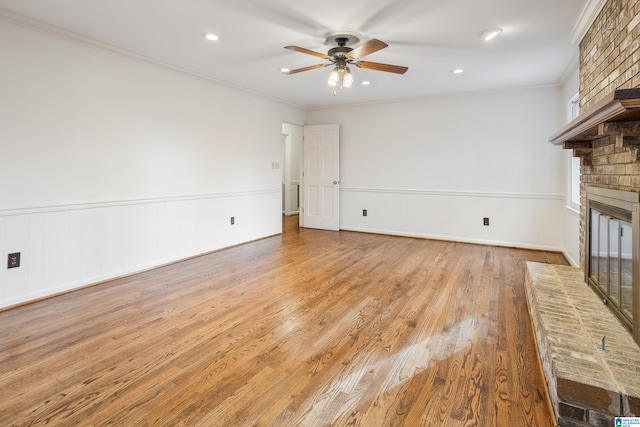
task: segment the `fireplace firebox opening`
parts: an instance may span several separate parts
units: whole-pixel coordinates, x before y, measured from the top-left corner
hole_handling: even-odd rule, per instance
[[[640,231],[639,214],[640,193],[595,187],[586,187],[586,213],[585,242],[587,246],[585,253],[585,280],[594,290],[625,327],[630,330],[636,342],[640,344],[640,292],[639,235]]]

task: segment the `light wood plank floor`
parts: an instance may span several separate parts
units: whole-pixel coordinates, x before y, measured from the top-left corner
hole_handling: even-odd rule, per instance
[[[286,219],[283,234],[0,313],[0,425],[5,426],[156,426],[555,426],[540,370],[523,289],[525,261],[565,263],[562,254],[347,232],[329,232],[296,228],[295,217]]]

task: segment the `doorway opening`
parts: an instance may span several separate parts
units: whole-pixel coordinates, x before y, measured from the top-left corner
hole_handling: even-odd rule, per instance
[[[282,123],[282,129],[283,139],[281,160],[282,196],[282,213],[286,216],[298,215],[300,213],[301,199],[301,177],[303,145],[303,127],[287,123]]]
[[[340,205],[339,124],[334,124],[302,126],[282,123],[282,148],[281,153],[282,175],[282,211],[284,215],[298,215],[300,227],[312,228],[335,231],[339,231],[340,217]]]

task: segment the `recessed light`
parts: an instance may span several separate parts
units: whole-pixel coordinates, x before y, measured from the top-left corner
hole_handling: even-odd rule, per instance
[[[454,74],[460,74],[464,73],[464,69],[460,68],[455,68],[457,69],[453,69],[452,72]]]
[[[486,41],[488,41],[494,38],[500,34],[504,31],[500,28],[493,28],[484,31],[481,33],[481,37]]]
[[[362,81],[361,84],[365,86],[371,85],[371,82],[369,81]]]
[[[219,40],[219,36],[215,35],[217,34],[210,33],[206,33],[205,35],[204,33],[204,38],[210,41],[215,41]]]
[[[285,74],[291,73],[289,72],[292,71],[288,68],[281,68],[280,71]]]

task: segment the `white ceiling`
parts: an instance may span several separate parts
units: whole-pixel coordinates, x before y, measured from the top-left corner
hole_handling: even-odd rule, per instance
[[[525,86],[558,84],[577,59],[577,46],[569,41],[575,26],[592,0],[219,0],[0,0],[0,14],[14,18],[16,14],[196,72],[217,80],[306,108],[358,103]],[[322,63],[322,59],[284,49],[285,45],[295,45],[324,53],[331,47],[323,44],[327,33],[343,30],[361,34],[363,42],[371,38],[377,38],[389,44],[387,48],[367,56],[365,60],[407,66],[410,70],[404,75],[361,69],[352,70],[356,80],[354,87],[336,91],[326,83],[330,67],[292,75],[284,75],[278,70],[282,67],[297,68]],[[486,43],[478,35],[490,27],[500,27],[504,31],[498,38]],[[217,42],[206,41],[202,35],[212,31],[221,37]],[[464,68],[465,74],[455,76],[450,71],[458,67]],[[370,87],[357,84],[364,80],[372,81]]]

